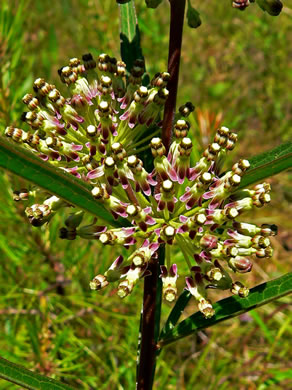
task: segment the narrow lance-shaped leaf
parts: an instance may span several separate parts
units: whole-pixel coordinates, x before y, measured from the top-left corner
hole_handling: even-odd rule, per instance
[[[255,287],[250,290],[250,295],[246,298],[241,298],[237,296],[233,296],[222,300],[213,305],[216,314],[211,319],[205,319],[201,312],[197,312],[180,323],[171,330],[165,334],[163,334],[158,345],[160,348],[177,340],[197,332],[202,329],[212,326],[218,323],[229,319],[268,303],[274,300],[284,296],[292,292],[292,273],[289,273],[279,278],[262,284]]]
[[[243,177],[242,181],[239,188],[242,188],[276,174],[284,170],[292,167],[292,142],[287,142],[273,149],[253,157],[249,159],[251,165],[249,169]]]
[[[88,184],[61,170],[56,168],[45,162],[29,151],[13,143],[0,136],[0,166],[28,180],[61,198],[69,203],[82,209],[94,215],[113,226],[120,226],[119,221],[115,221],[112,215],[97,201],[91,196],[91,188]]]
[[[134,61],[137,59],[143,59],[142,50],[140,44],[140,33],[138,25],[137,18],[135,10],[134,0],[132,0],[124,4],[119,4],[120,10],[120,30],[121,52],[121,56],[126,65],[128,72],[132,69]]]
[[[21,386],[26,389],[39,390],[73,390],[73,388],[65,384],[50,378],[28,370],[21,366],[8,361],[0,357],[0,378],[11,382]]]

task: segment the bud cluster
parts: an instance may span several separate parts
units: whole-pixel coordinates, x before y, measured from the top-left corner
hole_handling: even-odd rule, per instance
[[[241,10],[243,10],[250,5],[250,0],[236,0],[232,1],[232,7],[237,8]]]
[[[91,54],[85,54],[82,62],[76,58],[71,59],[68,65],[59,70],[60,79],[69,89],[68,97],[63,97],[56,87],[39,78],[33,83],[34,94],[26,94],[23,99],[28,111],[23,114],[24,129],[6,127],[5,134],[51,164],[92,185],[92,197],[104,206],[115,218],[125,222],[123,228],[114,228],[96,222],[82,225],[85,212],[77,210],[69,215],[60,231],[60,238],[71,240],[78,238],[98,240],[100,244],[123,247],[130,251],[128,256],[120,255],[103,275],[97,275],[90,284],[91,289],[98,290],[115,281],[118,285],[117,293],[122,299],[130,294],[140,279],[149,275],[148,265],[157,259],[159,247],[164,246],[166,250],[166,264],[160,268],[164,299],[172,303],[177,297],[178,266],[171,261],[171,250],[178,247],[189,268],[185,286],[198,302],[199,309],[207,319],[215,313],[207,296],[208,288],[228,290],[241,297],[247,297],[248,289],[238,282],[231,279],[230,272],[239,273],[249,272],[252,267],[252,256],[260,258],[273,256],[269,237],[277,233],[275,225],[264,224],[260,227],[249,223],[238,222],[236,218],[246,212],[270,202],[270,185],[266,183],[256,185],[253,189],[240,189],[241,179],[251,164],[242,158],[228,172],[221,172],[226,153],[233,149],[238,136],[225,127],[219,128],[200,159],[191,166],[192,141],[188,134],[190,127],[187,117],[195,109],[191,103],[187,103],[179,108],[173,128],[173,139],[168,153],[161,139],[161,112],[168,95],[167,85],[170,75],[165,72],[156,74],[148,87],[142,85],[145,64],[141,59],[136,61],[128,76],[123,62],[102,53],[96,61]],[[59,209],[70,206],[55,196],[50,196],[39,189],[14,191],[14,200],[29,202],[26,213],[30,222],[36,227],[49,222]],[[139,152],[149,147],[153,157],[153,171],[148,173],[139,157]]]

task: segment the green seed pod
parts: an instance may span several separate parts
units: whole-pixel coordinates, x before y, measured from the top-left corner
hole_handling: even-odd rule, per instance
[[[201,21],[199,12],[194,8],[192,6],[190,2],[190,0],[188,0],[187,18],[188,26],[192,28],[198,28],[201,24],[202,23]]]

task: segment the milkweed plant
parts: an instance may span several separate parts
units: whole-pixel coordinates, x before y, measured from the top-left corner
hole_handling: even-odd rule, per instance
[[[96,275],[89,283],[90,290],[100,290],[114,285],[119,298],[125,298],[152,278],[151,283],[160,283],[162,298],[172,304],[182,292],[177,286],[178,278],[184,279],[184,293],[194,298],[202,319],[206,321],[216,318],[213,302],[208,297],[209,289],[228,290],[243,301],[249,296],[249,288],[237,280],[237,274],[249,273],[256,259],[269,258],[273,255],[270,237],[278,233],[272,221],[259,226],[253,222],[251,213],[245,221],[245,213],[268,204],[271,199],[271,185],[264,181],[249,187],[244,185],[244,177],[248,174],[251,163],[246,159],[237,160],[226,170],[222,169],[228,153],[232,154],[238,138],[236,132],[225,125],[218,128],[213,139],[196,162],[192,155],[193,141],[189,135],[191,125],[188,118],[195,108],[191,102],[184,102],[175,110],[177,86],[173,80],[178,78],[179,57],[175,66],[149,77],[146,72],[142,55],[127,65],[127,55],[121,60],[102,53],[96,58],[88,52],[81,59],[73,58],[58,71],[61,81],[67,88],[67,94],[62,94],[57,87],[40,78],[34,81],[32,90],[22,98],[26,108],[21,118],[23,124],[18,127],[8,126],[4,132],[6,136],[55,168],[73,176],[90,186],[92,199],[110,213],[118,225],[112,226],[98,216],[89,226],[83,222],[86,211],[73,206],[69,200],[35,186],[14,191],[14,200],[26,203],[25,213],[28,220],[34,227],[47,225],[61,209],[68,212],[59,231],[59,239],[70,240],[83,239],[96,241],[100,248],[107,245],[117,248],[116,253],[121,253],[121,247],[127,248],[127,255],[119,255],[104,273]],[[142,329],[141,349],[138,361],[137,389],[151,388],[153,376],[146,385],[145,374],[151,377],[158,349],[143,355],[143,343],[154,343]],[[170,4],[172,13],[176,13],[175,19],[171,18],[171,25],[177,24],[171,33],[181,40],[185,0],[171,0]],[[277,0],[256,0],[259,6],[272,15],[279,14],[283,5]],[[187,18],[189,26],[198,28],[201,23],[200,14],[188,1]],[[243,10],[255,1],[238,0],[231,2],[233,7]],[[145,1],[148,7],[156,8],[162,1]],[[121,7],[133,7],[133,1],[118,1]],[[141,368],[148,357],[150,361],[148,371]],[[153,263],[159,269],[153,280]],[[147,312],[145,306],[141,321]],[[167,127],[172,129],[167,136]],[[163,261],[158,260],[163,252]],[[180,256],[173,260],[178,251]],[[180,41],[175,49],[180,49]]]

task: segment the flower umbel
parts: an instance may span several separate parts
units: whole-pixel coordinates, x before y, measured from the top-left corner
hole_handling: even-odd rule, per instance
[[[91,289],[98,290],[112,283],[118,283],[118,295],[123,298],[130,294],[139,280],[149,275],[148,264],[157,259],[159,247],[166,246],[166,264],[160,268],[164,299],[172,303],[177,297],[178,264],[173,264],[171,250],[179,250],[187,264],[186,288],[198,302],[198,308],[206,318],[213,316],[214,311],[206,293],[209,288],[227,290],[241,297],[248,296],[248,289],[239,282],[231,279],[230,272],[243,273],[251,271],[253,255],[260,258],[273,256],[269,237],[276,234],[277,226],[265,224],[261,226],[236,221],[237,217],[254,208],[261,207],[270,201],[270,185],[266,183],[256,185],[253,189],[240,189],[241,178],[249,167],[249,162],[242,158],[227,172],[221,172],[226,153],[234,148],[238,136],[225,127],[218,128],[213,141],[196,164],[191,164],[192,140],[188,136],[190,125],[186,118],[195,109],[190,102],[179,108],[173,128],[173,139],[168,154],[161,140],[161,112],[168,96],[167,83],[170,75],[165,72],[156,74],[148,87],[142,85],[144,61],[137,60],[128,76],[124,63],[102,53],[95,62],[91,54],[85,54],[82,62],[76,58],[71,59],[68,65],[59,70],[61,81],[68,86],[69,98],[63,97],[56,87],[39,78],[35,81],[33,87],[35,94],[26,94],[23,99],[29,110],[21,116],[28,130],[11,127],[6,127],[5,134],[35,153],[42,159],[92,185],[92,196],[113,214],[114,218],[125,222],[124,227],[114,228],[94,219],[92,224],[82,225],[85,212],[78,210],[67,217],[64,227],[60,229],[60,238],[73,240],[78,237],[97,240],[103,245],[113,245],[123,247],[130,251],[127,257],[123,251],[104,274],[95,276],[90,285]],[[14,192],[14,200],[31,202],[25,211],[33,226],[40,226],[49,222],[59,209],[71,206],[56,196],[48,196],[44,191],[37,189],[23,189]],[[150,173],[145,167],[139,153],[150,148],[153,158],[153,167]],[[248,5],[249,1],[236,1],[233,6],[244,7]]]

